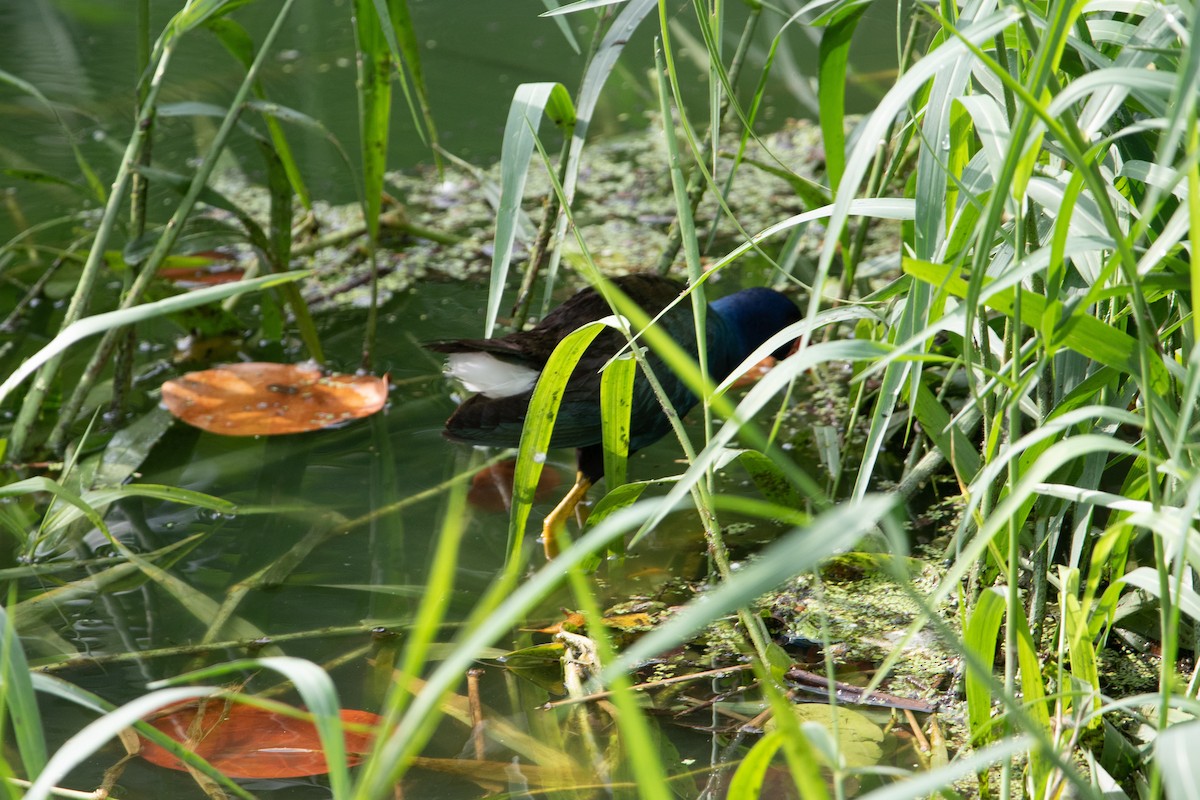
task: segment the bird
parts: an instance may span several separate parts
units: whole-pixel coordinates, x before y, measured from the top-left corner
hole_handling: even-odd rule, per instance
[[[474,395],[459,405],[445,424],[443,436],[451,441],[479,446],[518,447],[533,387],[558,343],[582,325],[613,315],[612,308],[597,287],[585,288],[551,311],[534,327],[495,338],[446,340],[426,343],[426,348],[447,356],[446,375],[457,380]],[[543,541],[548,559],[556,553],[557,532],[604,473],[600,400],[601,368],[629,344],[622,332],[610,328],[599,333],[582,355],[565,387],[550,442],[550,448],[576,448],[578,470],[574,487],[544,521]],[[767,339],[802,318],[798,307],[786,295],[771,289],[756,287],[739,291],[709,303],[705,317],[708,377],[721,382]],[[639,369],[632,391],[629,454],[656,442],[671,430],[671,423],[645,375]],[[687,288],[682,282],[654,273],[635,273],[609,280],[609,284],[637,303],[652,319],[678,299]],[[698,357],[692,303],[685,297],[656,321],[689,355]],[[694,392],[652,352],[645,359],[677,414],[682,417],[699,401]],[[789,347],[784,346],[775,355],[782,358]]]

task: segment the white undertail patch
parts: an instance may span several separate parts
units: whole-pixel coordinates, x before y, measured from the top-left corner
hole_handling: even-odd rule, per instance
[[[467,390],[495,399],[521,394],[533,388],[540,373],[534,369],[504,361],[484,352],[449,353],[445,372],[447,376],[459,380]]]

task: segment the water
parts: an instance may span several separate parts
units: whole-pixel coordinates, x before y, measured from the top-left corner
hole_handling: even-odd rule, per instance
[[[125,501],[108,517],[115,536],[144,553],[201,533],[205,539],[176,563],[160,565],[219,605],[231,586],[286,556],[325,512],[350,520],[431,489],[469,466],[469,451],[441,440],[441,424],[454,407],[437,358],[419,348],[420,341],[478,334],[486,287],[424,281],[418,290],[397,296],[383,309],[376,362],[395,384],[386,414],[334,430],[270,440],[224,439],[175,424],[142,465],[140,480],[210,493],[245,506],[274,507],[278,513],[240,515],[227,519],[174,505],[148,501]],[[276,640],[282,652],[326,664],[348,655],[347,663],[330,670],[346,707],[377,708],[380,691],[364,655],[385,645],[373,628],[383,625],[400,639],[414,614],[446,503],[440,494],[321,544],[277,585],[253,591],[236,609],[245,622]],[[495,0],[414,0],[409,4],[423,39],[424,65],[444,147],[470,161],[486,165],[497,158],[509,102],[518,83],[556,79],[573,89],[583,66],[550,20],[537,20],[540,3],[508,3],[498,14]],[[0,67],[37,86],[57,103],[84,156],[110,176],[132,119],[133,41],[129,0],[77,3],[26,0],[0,4]],[[194,668],[210,611],[190,607],[167,587],[143,581],[62,606],[46,623],[62,640],[97,662],[55,670],[61,677],[118,704],[143,695],[146,683]],[[262,78],[271,99],[320,120],[352,152],[357,132],[352,37],[346,0],[299,3]],[[74,176],[74,160],[62,130],[28,96],[0,87],[0,158],[9,165]],[[703,552],[695,520],[684,516],[664,528],[650,554],[633,560],[625,583],[608,587],[606,599],[655,594],[675,575],[699,575]],[[242,72],[209,35],[189,36],[174,63],[163,101],[226,103]],[[479,511],[465,530],[450,617],[461,620],[493,579],[505,560],[507,516]],[[653,20],[630,42],[630,59],[607,93],[591,131],[599,136],[642,127]],[[14,183],[8,213],[0,215],[0,235],[6,239],[25,226],[80,206],[80,192],[54,185]],[[335,150],[317,136],[296,135],[292,140],[313,194],[331,202],[347,202],[354,194]],[[211,122],[173,117],[159,122],[155,159],[180,168],[197,153]],[[197,796],[191,778],[134,760],[120,781],[129,797]],[[331,362],[353,365],[361,344],[361,316],[329,315],[320,319]],[[431,161],[404,110],[394,116],[391,165],[408,169]],[[43,698],[43,712],[52,750],[92,718],[70,703]],[[418,772],[407,791],[422,798],[479,796],[471,782]],[[635,457],[631,478],[675,474],[679,446],[664,442]],[[494,667],[483,680],[487,701],[508,710],[511,697],[546,699]],[[248,783],[259,796],[298,798],[328,796],[319,778]],[[120,754],[113,745],[71,775],[70,786],[90,789]],[[770,114],[778,121],[804,111],[782,81],[770,89]],[[257,39],[263,35],[277,4],[258,3],[237,15]],[[449,723],[429,752],[451,758],[462,748],[463,730]],[[707,759],[708,736],[681,733],[674,745],[687,757]],[[32,630],[27,645],[38,665],[55,667],[50,638]],[[815,51],[798,28],[793,45],[800,66],[811,69]],[[570,452],[547,457],[568,484],[574,471]],[[156,31],[178,3],[154,2]],[[242,657],[246,648],[229,646],[210,656],[217,661]],[[175,201],[165,194],[153,201],[152,214],[161,218]],[[542,609],[548,622],[568,600],[559,596]],[[133,651],[165,653],[138,660],[112,658]],[[688,102],[700,102],[704,83],[696,81]],[[87,540],[102,552],[108,545],[92,536]],[[501,635],[499,647],[511,646],[514,638]],[[252,156],[242,164],[255,177]]]

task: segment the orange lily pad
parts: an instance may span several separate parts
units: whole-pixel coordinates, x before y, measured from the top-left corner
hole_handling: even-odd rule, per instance
[[[232,436],[278,435],[316,430],[373,414],[383,408],[387,398],[387,378],[324,373],[315,366],[252,362],[231,364],[185,374],[181,378],[165,382],[162,387],[163,403],[170,413],[187,423],[213,433]]]
[[[285,778],[324,774],[329,770],[316,728],[310,718],[291,716],[244,704],[208,701],[198,721],[198,705],[188,705],[147,722],[196,753],[230,778]],[[369,711],[343,710],[340,717],[346,726],[345,743],[348,765],[358,765],[371,748],[374,730],[381,718]],[[161,747],[143,738],[140,755],[153,764],[175,770],[187,770],[183,762]]]

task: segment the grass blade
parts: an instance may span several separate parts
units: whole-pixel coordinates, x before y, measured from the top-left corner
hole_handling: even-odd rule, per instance
[[[48,344],[28,359],[0,385],[0,403],[11,394],[13,390],[43,365],[54,359],[75,343],[96,334],[248,292],[267,288],[304,278],[310,273],[304,271],[293,271],[285,273],[201,289],[189,293],[115,311],[99,314],[76,321],[65,328]]]

